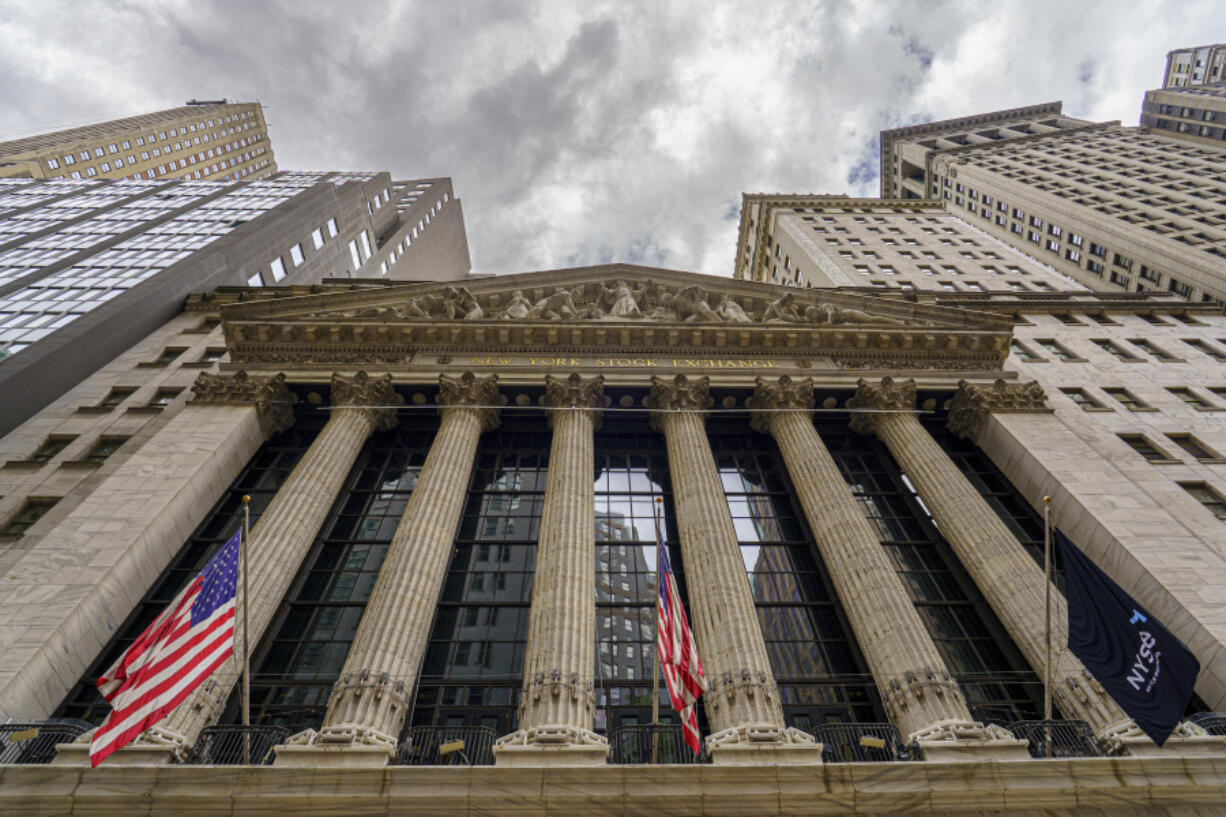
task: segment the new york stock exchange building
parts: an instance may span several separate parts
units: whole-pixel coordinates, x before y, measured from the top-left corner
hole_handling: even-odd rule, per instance
[[[0,736],[0,812],[16,814],[974,814],[1219,815],[1226,800],[1226,736],[1213,712],[1226,706],[1226,503],[1213,487],[1226,445],[1214,359],[1192,360],[1226,331],[1220,308],[1159,294],[873,292],[867,289],[806,289],[623,265],[477,278],[458,284],[333,281],[312,287],[225,288],[191,297],[180,315],[8,436],[4,484],[34,484],[0,542],[0,712],[11,721]],[[239,528],[249,496],[250,729],[239,727],[238,664],[228,661],[162,721],[97,768],[88,766],[89,731],[108,713],[94,683]],[[1161,749],[1137,728],[1068,650],[1060,564],[1051,601],[1053,724],[1043,722],[1045,495],[1056,526],[1194,651],[1202,668],[1186,719]],[[688,750],[661,682],[659,727],[652,727],[658,508],[659,522],[710,687],[697,704],[703,753]],[[1173,361],[1093,356],[1131,335],[1183,356]],[[77,439],[50,466],[28,455],[68,426]],[[90,448],[106,419],[112,449]],[[165,347],[182,362],[150,367]]]

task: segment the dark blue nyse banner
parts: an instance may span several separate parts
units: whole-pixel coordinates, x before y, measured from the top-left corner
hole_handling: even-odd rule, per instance
[[[1161,746],[1178,724],[1191,697],[1200,666],[1193,654],[1176,638],[1062,534],[1056,530],[1056,538],[1063,559],[1068,607],[1068,646],[1120,706],[1157,745]]]

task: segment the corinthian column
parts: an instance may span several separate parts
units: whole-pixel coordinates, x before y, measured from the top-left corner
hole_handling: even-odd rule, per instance
[[[403,401],[392,389],[390,375],[372,379],[363,371],[350,378],[334,373],[331,384],[332,411],[330,419],[296,465],[251,532],[248,555],[250,596],[247,606],[250,644],[258,644],[301,564],[367,438],[375,430],[393,428],[397,419],[393,407]],[[238,678],[239,664],[234,657],[213,673],[209,680],[183,701],[163,722],[142,733],[141,742],[168,745],[179,755],[189,750],[203,728],[216,720]]]
[[[586,379],[575,373],[564,380],[547,375],[544,402],[553,431],[533,586],[518,731],[501,739],[495,750],[497,764],[527,766],[605,764],[608,753],[607,740],[592,731],[594,697],[592,679],[595,656],[595,597],[594,432],[599,422],[599,409],[606,404],[602,376]]]
[[[480,434],[498,426],[497,406],[506,400],[498,392],[496,376],[480,379],[467,372],[458,379],[439,376],[440,425],[389,547],[340,676],[331,695],[321,732],[304,732],[278,751],[277,765],[318,765],[325,762],[343,765],[384,765],[393,754],[406,717],[462,513]]]
[[[950,759],[951,755],[973,752],[976,756],[1019,757],[1026,755],[1025,745],[1001,729],[976,723],[897,572],[831,456],[817,434],[808,411],[814,404],[812,379],[793,381],[785,376],[774,382],[757,377],[757,389],[746,405],[759,410],[750,423],[755,430],[770,433],[776,440],[821,555],[881,694],[889,718],[910,742],[919,740],[927,759]]]
[[[1042,570],[992,508],[919,421],[914,412],[916,388],[913,380],[897,382],[885,377],[878,385],[860,379],[858,391],[847,406],[877,411],[852,415],[852,430],[863,433],[874,433],[883,441],[931,513],[935,523],[1031,667],[1042,677],[1045,663],[1045,578]],[[1052,688],[1059,690],[1060,707],[1067,717],[1085,720],[1099,733],[1128,721],[1127,716],[1088,675],[1078,660],[1063,646],[1053,645]],[[1011,398],[1018,407],[1042,407],[1042,394],[1035,384],[1012,387]],[[1052,633],[1067,633],[1067,609],[1064,599],[1053,593]],[[972,423],[972,417],[955,410],[950,417],[955,427]]]
[[[679,374],[672,381],[653,376],[648,406],[658,410],[652,414],[651,425],[664,433],[696,643],[710,688],[703,698],[707,718],[713,733],[706,740],[714,763],[773,762],[820,763],[819,745],[808,735],[785,725],[779,694],[769,662],[739,544],[704,427],[705,411],[714,402],[708,393],[709,377],[691,379]]]

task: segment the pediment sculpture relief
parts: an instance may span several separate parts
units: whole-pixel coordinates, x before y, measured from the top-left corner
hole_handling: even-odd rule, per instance
[[[714,292],[696,284],[687,286],[661,285],[649,279],[638,283],[619,278],[611,286],[598,282],[556,287],[532,301],[522,288],[509,293],[482,293],[479,297],[463,286],[447,286],[436,292],[409,297],[395,304],[318,315],[330,317],[400,321],[442,320],[461,321],[493,320],[525,321],[635,321],[671,323],[744,324],[752,323],[827,326],[852,324],[899,326],[931,325],[927,322],[871,313],[863,310],[838,306],[815,293],[787,292],[770,299]]]

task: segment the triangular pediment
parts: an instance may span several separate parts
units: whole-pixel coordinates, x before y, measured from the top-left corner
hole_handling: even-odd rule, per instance
[[[234,304],[221,310],[234,360],[289,346],[328,348],[379,347],[388,360],[399,350],[555,349],[564,350],[738,349],[748,351],[851,351],[863,357],[886,353],[927,354],[973,353],[981,363],[1002,361],[1012,323],[1000,315],[915,303],[895,292],[891,296],[781,286],[677,271],[623,264],[474,278],[459,282],[370,286],[356,283],[354,289]]]

